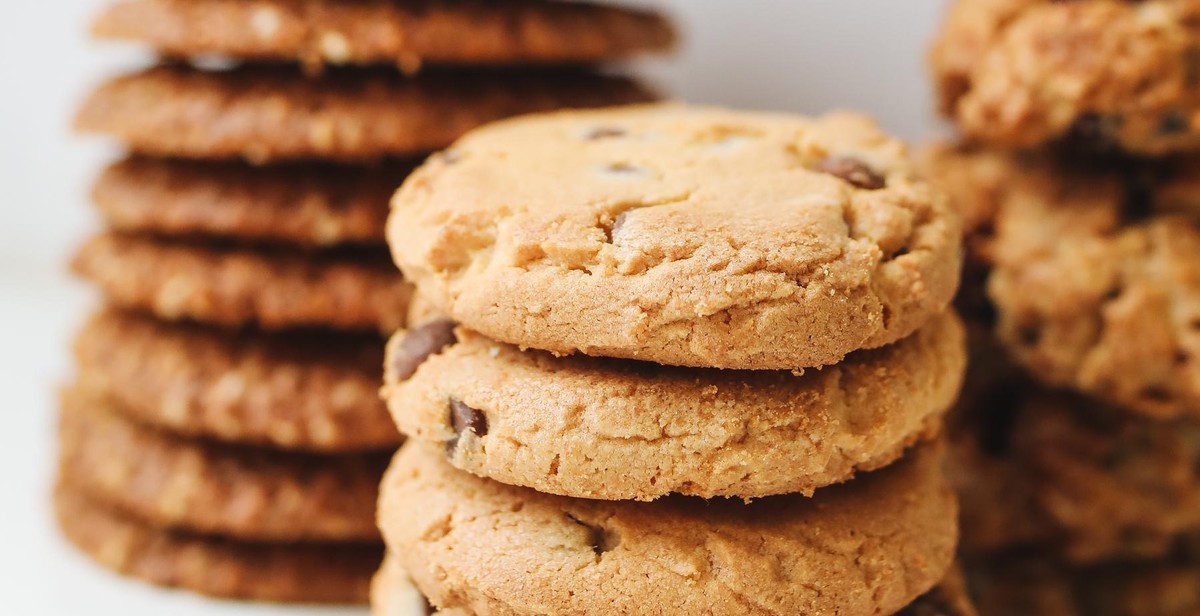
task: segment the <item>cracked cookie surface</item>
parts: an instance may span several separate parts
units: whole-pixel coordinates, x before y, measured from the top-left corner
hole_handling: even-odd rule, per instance
[[[247,543],[159,529],[128,517],[90,499],[71,483],[59,481],[54,494],[54,508],[59,528],[70,542],[101,565],[120,573],[158,585],[178,587],[214,597],[263,601],[306,603],[363,604],[367,602],[370,579],[380,561],[382,549],[376,545],[287,544]]]
[[[440,450],[419,442],[401,448],[384,480],[379,521],[388,546],[421,591],[437,606],[486,613],[526,614],[607,612],[655,614],[706,613],[716,615],[835,613],[851,616],[895,613],[937,584],[952,564],[956,539],[956,502],[940,471],[940,446],[920,446],[896,464],[808,496],[767,497],[746,505],[737,501],[672,497],[651,503],[600,501],[552,496],[475,477],[451,467]]]
[[[239,0],[125,0],[109,5],[94,22],[92,32],[99,37],[132,40],[148,44],[160,52],[180,56],[219,54],[245,59],[300,61],[310,66],[374,63],[393,63],[411,74],[425,64],[487,65],[502,64],[589,63],[628,57],[642,52],[668,50],[675,38],[670,24],[656,13],[596,4],[537,0],[508,0],[498,3],[487,0],[424,0],[399,3],[388,0],[345,2],[338,0],[260,0],[250,3]]]
[[[1200,416],[1200,205],[1197,195],[1200,161],[1193,158],[1142,164],[1126,162],[1114,168],[1100,162],[1081,164],[1050,154],[1001,156],[1003,181],[960,182],[943,184],[957,203],[977,202],[964,208],[994,211],[987,290],[998,317],[997,336],[1034,377],[1053,386],[1071,387],[1147,415],[1159,417]],[[996,176],[997,154],[965,150],[946,160],[968,170],[975,164],[988,176]]]
[[[645,362],[578,356],[562,357],[494,342],[463,328],[451,333],[445,321],[433,321],[398,334],[389,345],[384,395],[400,430],[413,438],[447,448],[450,461],[459,468],[501,482],[568,496],[614,500],[651,500],[671,493],[748,498],[797,492],[807,494],[895,461],[913,442],[938,433],[941,417],[957,396],[965,364],[963,330],[955,315],[940,315],[911,336],[885,348],[855,352],[839,364],[798,374],[788,371],[728,371],[665,367]],[[474,417],[458,419],[463,408]]]
[[[145,311],[167,321],[187,320],[232,327],[255,326],[270,330],[311,327],[391,332],[403,326],[412,289],[381,252],[362,250],[322,253],[283,247],[246,247],[215,242],[188,242],[141,235],[106,233],[90,239],[76,254],[71,264],[74,271],[99,287],[109,301],[123,308]]]
[[[288,453],[202,441],[187,440],[139,425],[121,415],[120,407],[111,402],[71,388],[63,393],[59,426],[60,473],[90,498],[160,527],[253,540],[286,541],[378,541],[374,517],[378,483],[386,462],[386,454],[323,456]]]
[[[499,341],[566,354],[577,352],[689,366],[749,369],[793,369],[837,363],[850,351],[884,345],[908,335],[947,305],[957,285],[961,241],[958,217],[939,194],[914,176],[905,148],[860,115],[836,114],[817,119],[676,105],[652,105],[588,112],[569,112],[505,121],[472,133],[413,173],[395,197],[387,234],[397,263],[439,310],[468,327]]]
[[[652,100],[654,96],[631,80],[571,70],[479,71],[429,72],[411,79],[387,69],[340,69],[313,79],[296,68],[273,66],[246,66],[222,71],[208,71],[177,65],[163,65],[108,80],[90,95],[76,118],[79,131],[112,135],[133,151],[156,156],[207,159],[241,158],[256,163],[298,159],[352,162],[423,154],[447,145],[467,131],[481,124],[518,114],[572,107],[592,107]]]
[[[930,56],[943,110],[970,138],[1002,147],[1031,147],[1065,139],[1102,149],[1119,149],[1138,154],[1155,155],[1200,149],[1200,3],[1195,0],[1090,0],[1082,2],[1058,2],[1051,0],[958,0],[952,6]]]
[[[374,334],[356,336],[345,333],[293,332],[282,334],[236,332],[190,324],[171,324],[133,313],[107,310],[95,315],[76,337],[74,348],[80,389],[118,401],[125,413],[137,420],[183,435],[293,450],[340,452],[395,448],[401,439],[378,394],[384,343]]]

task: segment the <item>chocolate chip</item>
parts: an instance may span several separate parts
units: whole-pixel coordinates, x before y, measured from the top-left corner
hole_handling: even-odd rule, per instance
[[[1190,120],[1188,116],[1181,112],[1176,111],[1167,113],[1159,120],[1158,132],[1165,136],[1181,134],[1186,132],[1190,127]]]
[[[882,189],[886,184],[885,179],[880,174],[869,167],[864,161],[851,157],[827,157],[818,162],[814,168],[815,170],[835,176],[859,188],[870,190]]]
[[[486,416],[482,411],[475,409],[456,399],[451,399],[449,403],[450,414],[450,422],[456,434],[461,434],[465,431],[469,430],[479,436],[485,436],[488,432],[488,424]]]
[[[1151,217],[1154,212],[1154,193],[1152,180],[1144,173],[1131,170],[1125,173],[1122,199],[1120,206],[1120,212],[1124,222],[1131,224],[1143,221]]]
[[[626,130],[616,127],[596,127],[589,131],[585,136],[586,139],[591,140],[597,140],[620,137],[626,134]]]
[[[454,332],[456,325],[453,321],[438,318],[406,332],[397,349],[392,361],[393,370],[396,379],[401,381],[409,379],[429,357],[440,352],[446,347],[457,341]]]

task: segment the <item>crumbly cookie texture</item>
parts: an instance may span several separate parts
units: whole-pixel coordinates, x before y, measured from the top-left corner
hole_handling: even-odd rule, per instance
[[[378,394],[384,346],[377,336],[307,332],[268,334],[237,332],[188,324],[168,324],[139,314],[107,310],[94,316],[75,339],[74,350],[79,373],[77,384],[82,390],[119,402],[123,412],[136,420],[183,435],[290,450],[345,452],[395,448],[401,439]]]
[[[90,95],[76,118],[79,131],[112,135],[136,152],[158,156],[209,159],[243,158],[255,163],[292,159],[351,161],[418,155],[446,146],[463,133],[484,123],[519,114],[568,107],[592,107],[651,100],[654,96],[631,80],[571,70],[448,71],[407,78],[392,70],[350,69],[330,71],[318,78],[306,77],[299,69],[279,66],[248,66],[222,71],[207,71],[176,65],[164,65],[111,79]]]
[[[378,483],[387,460],[385,455],[313,456],[187,440],[141,426],[122,416],[119,406],[72,388],[63,393],[59,427],[60,473],[88,496],[156,526],[250,540],[281,541],[378,541],[374,515]]]
[[[434,321],[397,335],[389,345],[384,395],[401,432],[445,449],[454,466],[501,482],[565,496],[614,500],[651,500],[672,493],[749,498],[798,492],[811,495],[815,489],[849,480],[859,471],[876,469],[895,461],[912,443],[938,432],[942,416],[958,395],[966,359],[961,325],[952,313],[938,317],[908,338],[882,349],[856,352],[837,365],[798,374],[786,371],[725,371],[666,367],[644,362],[580,356],[560,357],[491,341],[465,329],[452,332],[445,321]]]
[[[1192,418],[1157,420],[1132,415],[1079,396],[1045,391],[1026,381],[1006,380],[966,398],[954,429],[950,473],[962,499],[963,552],[974,554],[1035,546],[1066,561],[1095,562],[1123,557],[1154,558],[1169,554],[1181,542],[1200,535],[1200,422]]]
[[[389,163],[365,167],[307,164],[254,167],[240,163],[205,162],[139,157],[134,156],[111,165],[102,174],[92,190],[93,202],[109,227],[117,231],[149,233],[166,236],[211,236],[308,246],[329,246],[343,244],[383,244],[389,198],[411,169],[409,164]]]
[[[1159,561],[1114,563],[1084,568],[1063,567],[1041,556],[1018,556],[992,559],[967,566],[970,583],[981,616],[1098,616],[1187,616],[1200,613],[1200,562],[1193,558]]]
[[[59,528],[69,541],[104,567],[157,585],[179,587],[214,597],[288,603],[362,604],[367,603],[370,579],[380,560],[382,550],[375,545],[287,544],[246,543],[158,529],[128,517],[90,499],[73,484],[59,482],[54,495],[54,505]]]
[[[998,317],[997,335],[1035,377],[1053,386],[1074,388],[1142,413],[1159,417],[1200,416],[1200,306],[1200,200],[1197,195],[1200,160],[1191,159],[1142,164],[1128,162],[1115,167],[1099,163],[1079,164],[1051,154],[1003,157],[1003,182],[994,182],[997,154],[963,149],[955,157],[960,170],[983,169],[984,179],[975,185],[967,181],[943,184],[958,203],[975,202],[963,208],[994,210],[994,232],[987,255],[992,269],[987,286]]]
[[[412,74],[424,64],[498,65],[502,64],[591,63],[670,49],[676,37],[667,19],[655,13],[595,4],[521,0],[498,3],[485,0],[424,0],[399,3],[386,0],[347,3],[336,0],[261,0],[251,3],[238,0],[124,0],[108,6],[92,24],[95,36],[143,42],[166,54],[184,56],[214,54],[261,60],[297,60],[311,66],[374,63],[392,63]]]
[[[747,505],[737,501],[674,497],[650,503],[587,500],[548,495],[483,479],[453,468],[439,449],[411,442],[400,450],[383,482],[379,522],[388,546],[418,587],[435,605],[484,613],[527,614],[563,613],[722,614],[842,614],[846,616],[895,613],[937,584],[952,564],[957,525],[955,500],[940,471],[940,447],[926,444],[890,467],[822,491],[812,498],[796,495],[763,499]]]
[[[649,105],[588,112],[565,112],[506,121],[472,133],[413,173],[395,197],[388,232],[395,260],[438,310],[495,340],[566,354],[577,352],[689,366],[747,369],[793,369],[838,363],[850,351],[887,344],[910,334],[948,304],[958,282],[961,237],[959,219],[939,193],[915,177],[904,147],[860,115],[836,114],[817,119],[676,105]]]
[[[1153,155],[1200,149],[1200,1],[1180,0],[1057,2],[1050,0],[956,0],[930,55],[943,111],[957,122],[962,132],[974,139],[1005,147],[1029,147],[1066,139],[1082,141],[1090,146]]]
[[[296,327],[325,327],[348,330],[372,330],[389,333],[403,326],[412,289],[382,253],[367,250],[336,253],[311,252],[281,247],[241,247],[216,243],[190,242],[108,232],[91,239],[76,254],[71,265],[75,272],[97,285],[112,304],[130,309],[143,310],[168,321],[189,320],[234,327],[253,325],[268,329]]]

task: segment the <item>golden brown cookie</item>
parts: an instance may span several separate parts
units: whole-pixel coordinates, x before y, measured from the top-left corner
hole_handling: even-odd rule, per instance
[[[942,108],[969,138],[1004,147],[1030,147],[1065,139],[1087,142],[1088,146],[1153,155],[1200,149],[1200,1],[1178,0],[1057,2],[1053,0],[955,0],[931,56]]]
[[[120,408],[111,402],[71,388],[63,393],[59,428],[60,472],[70,482],[93,499],[159,527],[252,540],[277,541],[369,541],[378,539],[374,518],[377,485],[387,459],[382,455],[313,456],[189,440],[140,426],[120,414]]]
[[[137,153],[190,158],[243,158],[256,163],[285,159],[318,159],[350,161],[422,154],[448,145],[457,137],[480,124],[518,114],[568,107],[591,107],[651,100],[652,94],[630,80],[576,71],[558,70],[429,72],[413,79],[385,69],[340,69],[315,78],[305,77],[299,69],[276,66],[249,66],[223,71],[206,71],[170,64],[116,78],[100,86],[84,104],[75,122],[80,131],[112,135]]]
[[[761,499],[754,502],[671,497],[651,503],[599,501],[552,496],[475,477],[449,466],[440,450],[414,442],[400,450],[383,482],[379,522],[389,547],[421,591],[437,606],[486,613],[525,614],[564,613],[721,614],[838,614],[850,616],[894,613],[937,584],[952,564],[957,532],[955,500],[940,471],[940,448],[924,445],[892,466],[821,491],[811,498],[797,495]]]
[[[472,133],[413,173],[395,197],[388,235],[396,262],[439,310],[466,326],[498,341],[551,351],[638,359],[673,365],[743,369],[793,369],[834,364],[851,351],[885,345],[909,335],[948,304],[958,284],[961,235],[959,220],[941,195],[916,177],[903,144],[884,135],[873,122],[852,113],[815,118],[676,105],[645,105],[598,111],[563,112],[500,122]]]
[[[72,265],[75,272],[97,285],[112,304],[126,308],[147,311],[164,320],[190,320],[235,327],[253,325],[267,329],[299,327],[324,327],[351,330],[373,330],[388,333],[403,326],[412,289],[381,252],[366,249],[329,252],[310,252],[282,247],[243,247],[213,242],[187,242],[108,232],[92,239],[75,255]]]
[[[939,584],[899,612],[897,616],[979,616],[970,593],[961,567],[956,563]]]
[[[990,241],[988,293],[997,311],[997,335],[1035,377],[1053,386],[1074,388],[1151,416],[1200,416],[1200,305],[1200,182],[1200,159],[1163,161],[1152,164],[1081,162],[1052,154],[1009,156],[963,148],[945,157],[946,165],[958,166],[960,182],[942,182],[957,203],[976,202],[963,208],[995,211],[994,236]],[[979,183],[970,183],[971,169],[981,170]]]
[[[366,167],[310,164],[253,167],[242,163],[204,162],[134,157],[116,163],[105,169],[92,190],[93,201],[108,226],[116,231],[176,236],[217,236],[309,246],[328,246],[340,244],[382,244],[389,198],[412,167],[405,163],[389,163]]]
[[[123,412],[137,420],[182,435],[295,450],[342,452],[394,448],[401,440],[378,394],[384,345],[375,335],[330,334],[321,332],[291,332],[276,334],[237,332],[188,324],[169,324],[134,313],[106,310],[91,318],[74,343],[80,388],[119,402]]]
[[[952,313],[936,317],[916,334],[885,348],[855,352],[838,364],[797,374],[789,371],[728,371],[666,367],[645,362],[578,356],[560,357],[495,342],[445,321],[433,321],[397,335],[389,345],[384,394],[401,432],[446,450],[453,466],[502,482],[567,496],[613,500],[652,500],[671,493],[748,498],[799,492],[806,494],[893,462],[913,443],[940,431],[942,416],[958,395],[966,360],[962,326]]]
[[[382,551],[378,546],[349,544],[267,544],[245,543],[158,529],[127,517],[91,500],[73,485],[60,483],[55,491],[54,504],[59,527],[69,541],[104,567],[157,585],[179,587],[207,595],[223,598],[298,603],[366,604],[371,576],[378,565]]]
[[[1039,556],[1015,555],[970,564],[968,568],[971,587],[981,616],[1194,616],[1200,613],[1200,564],[1194,559],[1115,563],[1083,568],[1066,567]]]
[[[950,473],[962,499],[963,549],[971,554],[1034,545],[1074,562],[1092,562],[1120,557],[1154,558],[1170,552],[1182,538],[1200,533],[1200,423],[1193,418],[1154,420],[1135,416],[1079,396],[1044,391],[1027,381],[1002,382],[963,407],[952,449]]]
[[[664,17],[650,12],[588,3],[535,0],[426,0],[399,2],[380,0],[345,2],[338,0],[124,0],[108,6],[94,23],[93,33],[100,37],[132,40],[145,43],[164,53],[184,56],[218,54],[258,60],[298,60],[310,65],[334,64],[393,63],[410,73],[424,64],[461,64],[465,65],[583,63],[629,57],[642,52],[667,50],[675,40],[673,30]]]

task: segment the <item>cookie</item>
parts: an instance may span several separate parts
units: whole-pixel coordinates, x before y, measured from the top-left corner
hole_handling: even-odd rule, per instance
[[[1031,373],[1052,386],[1073,388],[1154,417],[1200,416],[1200,316],[1200,199],[1195,198],[1200,158],[1148,164],[1126,163],[1111,165],[1098,162],[1084,164],[1051,154],[1006,157],[1001,190],[985,179],[974,193],[969,182],[955,183],[955,202],[979,201],[995,211],[994,236],[990,241],[988,293],[996,310],[998,337]],[[994,159],[996,154],[961,151],[963,169],[978,163],[978,156]]]
[[[882,349],[856,352],[837,365],[798,374],[786,371],[741,372],[666,367],[642,362],[580,356],[562,357],[494,342],[444,321],[433,321],[396,336],[389,345],[384,395],[402,433],[445,449],[453,466],[505,483],[568,496],[614,500],[651,500],[672,493],[749,498],[797,492],[809,495],[816,489],[851,479],[856,473],[893,463],[911,444],[940,430],[941,417],[957,397],[966,361],[961,323],[951,313],[936,318],[910,337]]]
[[[960,255],[960,221],[942,197],[914,175],[904,147],[858,115],[839,114],[816,118],[658,104],[591,112],[564,112],[503,122],[472,133],[413,173],[395,197],[388,235],[396,261],[437,308],[457,321],[496,340],[566,354],[577,352],[687,366],[741,369],[793,369],[837,363],[850,351],[884,345],[907,336],[948,304],[957,285]]]
[[[411,289],[382,253],[366,250],[319,253],[280,247],[246,247],[214,242],[190,242],[108,232],[91,239],[77,253],[72,262],[73,271],[97,285],[111,303],[124,308],[146,311],[168,321],[189,320],[234,327],[254,325],[266,329],[313,327],[390,332],[403,326]]]
[[[290,541],[369,541],[378,539],[374,518],[377,485],[386,462],[385,456],[311,456],[189,440],[140,426],[122,416],[118,405],[71,388],[63,393],[59,427],[60,473],[91,498],[156,526],[251,540]]]
[[[388,548],[434,605],[483,613],[528,614],[562,613],[721,614],[885,614],[897,611],[934,586],[951,565],[956,540],[955,501],[940,472],[940,448],[924,445],[890,467],[820,491],[812,498],[796,495],[761,499],[754,502],[671,497],[651,503],[600,501],[552,496],[479,478],[451,467],[439,449],[412,442],[401,449],[385,477],[381,495],[379,520]]]
[[[508,64],[586,63],[630,57],[642,52],[667,50],[675,40],[674,32],[664,17],[650,12],[592,4],[529,0],[494,2],[479,0],[396,2],[384,0],[348,3],[331,0],[272,0],[249,3],[237,0],[126,0],[108,6],[95,21],[92,30],[99,37],[143,42],[166,54],[184,56],[216,54],[256,60],[298,61],[317,66],[331,64],[394,63],[411,74],[425,64],[485,65]]]
[[[1155,155],[1200,149],[1200,27],[1200,3],[1190,0],[1056,2],[1052,0],[956,0],[930,55],[942,109],[968,137],[994,146],[1025,148],[1066,140],[1094,148]]]
[[[1019,555],[974,564],[969,568],[971,585],[981,616],[1026,616],[1032,614],[1043,616],[1191,616],[1200,612],[1200,565],[1195,560],[1115,563],[1085,568],[1066,567],[1037,556]]]
[[[558,108],[600,106],[651,100],[651,93],[628,79],[568,70],[480,71],[429,72],[413,79],[385,69],[342,69],[314,78],[305,77],[299,69],[279,66],[248,66],[222,71],[205,71],[178,65],[165,65],[111,79],[90,95],[77,116],[76,125],[81,132],[110,134],[136,152],[158,156],[209,159],[243,158],[255,163],[289,159],[353,161],[422,154],[446,146],[463,133],[483,123],[513,115]]]
[[[127,517],[91,500],[73,485],[60,483],[53,496],[59,528],[69,541],[104,567],[157,585],[177,587],[216,597],[274,602],[356,604],[366,604],[371,575],[378,565],[382,550],[375,545],[283,544],[246,543],[158,529]]]
[[[960,567],[956,564],[938,585],[899,612],[897,616],[979,616],[968,588],[966,580]]]
[[[964,426],[955,431],[951,475],[962,500],[963,550],[972,554],[1034,545],[1072,562],[1093,562],[1121,557],[1155,558],[1167,554],[1190,535],[1200,535],[1200,423],[1194,419],[1154,420],[1132,415],[1076,395],[1044,391],[1025,381],[1006,381],[971,406],[962,409]]]
[[[307,164],[255,167],[235,162],[204,162],[134,157],[114,163],[101,174],[92,191],[93,201],[109,229],[169,236],[214,236],[306,246],[329,246],[343,244],[382,244],[389,199],[411,167],[400,162],[366,167]]]
[[[276,448],[320,452],[346,452],[395,448],[401,440],[378,394],[384,345],[375,335],[357,336],[344,333],[290,332],[283,334],[236,332],[187,324],[169,324],[134,313],[106,310],[92,317],[73,343],[80,388],[120,403],[123,412],[141,422],[183,435]]]

